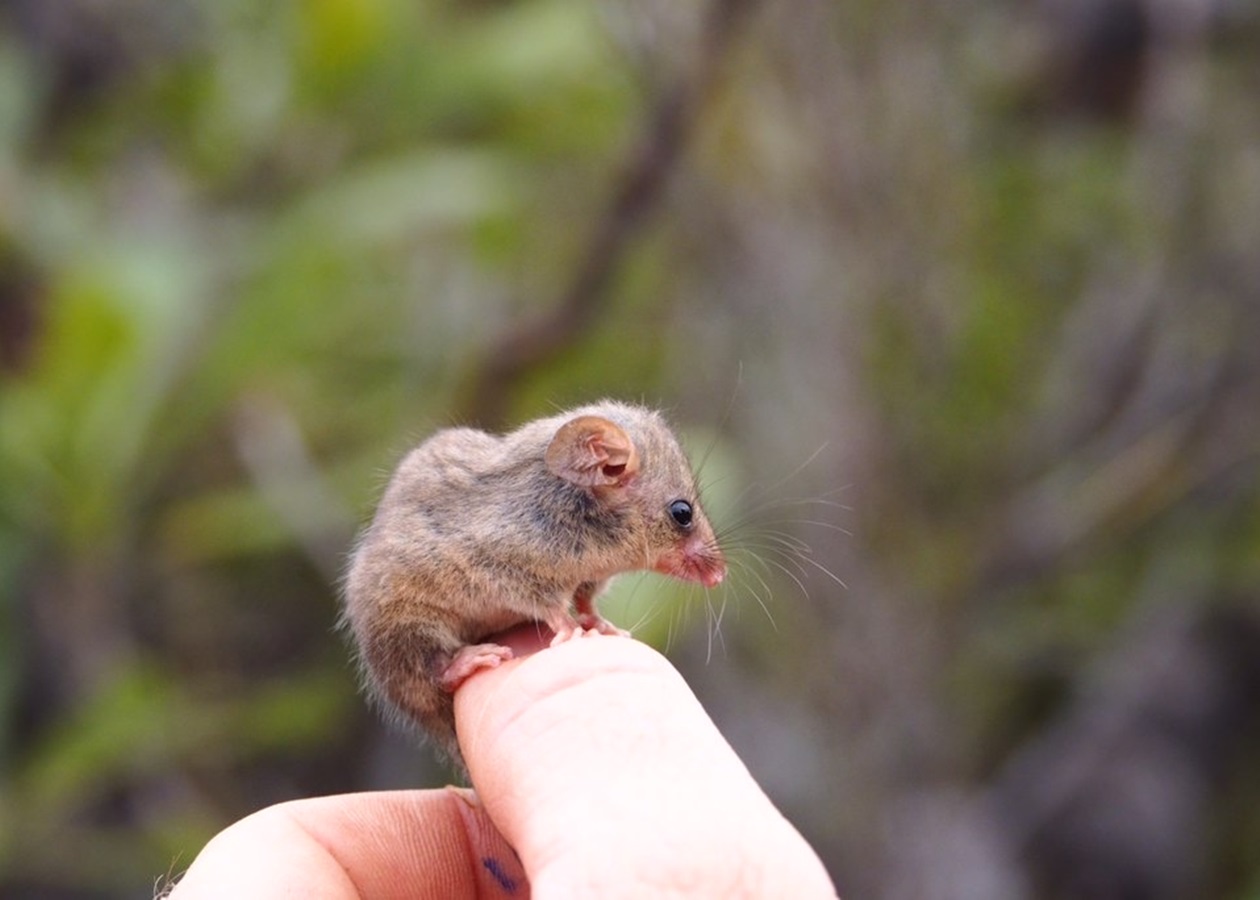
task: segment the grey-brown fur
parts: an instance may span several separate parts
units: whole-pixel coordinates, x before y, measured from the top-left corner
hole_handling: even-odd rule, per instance
[[[528,423],[502,438],[468,428],[444,429],[405,456],[391,479],[372,522],[363,532],[347,576],[345,618],[355,639],[363,669],[378,698],[430,732],[442,749],[458,761],[452,696],[439,681],[461,648],[482,643],[492,635],[524,622],[564,622],[579,589],[592,598],[611,576],[627,570],[653,568],[713,584],[725,569],[700,506],[690,465],[662,416],[650,409],[607,401]],[[552,472],[543,458],[561,426],[583,416],[597,417],[618,426],[638,450],[637,473],[610,487],[582,487]],[[693,504],[694,527],[680,530],[667,509],[678,498]]]

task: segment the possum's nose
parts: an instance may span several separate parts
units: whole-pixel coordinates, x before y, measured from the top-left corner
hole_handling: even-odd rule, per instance
[[[726,559],[713,541],[712,535],[707,538],[700,533],[692,536],[662,555],[656,563],[655,570],[685,581],[697,581],[708,588],[719,585],[726,576]]]
[[[709,568],[702,573],[701,577],[701,581],[706,588],[711,588],[716,586],[723,581],[726,573],[726,567],[724,562],[719,562],[717,566]]]

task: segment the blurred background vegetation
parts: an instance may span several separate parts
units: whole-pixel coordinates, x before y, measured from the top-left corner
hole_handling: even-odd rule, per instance
[[[428,751],[382,727],[362,702],[336,621],[344,555],[395,461],[414,440],[456,420],[497,427],[604,394],[661,403],[702,452],[710,497],[733,530],[740,572],[716,598],[643,579],[613,597],[613,617],[668,650],[766,789],[816,846],[847,898],[1260,898],[1260,7],[1246,0],[959,0],[905,5],[838,0],[593,3],[570,0],[3,0],[0,4],[0,895],[22,899],[144,896],[225,824],[267,803],[310,794],[443,783]]]

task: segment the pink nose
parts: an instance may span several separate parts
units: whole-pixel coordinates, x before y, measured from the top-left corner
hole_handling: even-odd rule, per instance
[[[704,571],[702,575],[702,582],[706,588],[711,588],[716,586],[721,583],[724,579],[726,572],[724,565],[719,564]]]

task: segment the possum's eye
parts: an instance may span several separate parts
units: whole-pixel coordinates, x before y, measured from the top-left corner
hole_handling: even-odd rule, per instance
[[[668,511],[670,516],[675,524],[682,529],[689,529],[693,523],[693,512],[692,505],[685,500],[679,499],[669,504]]]

